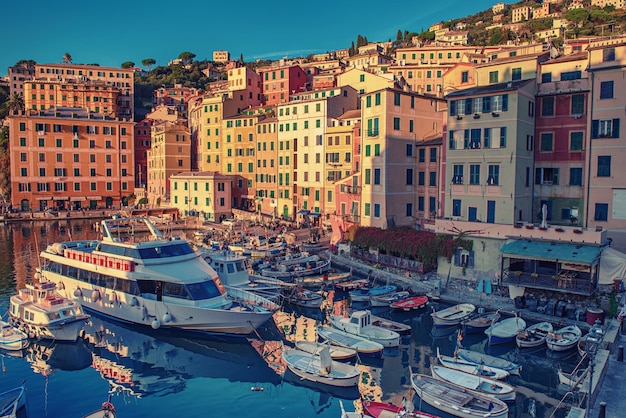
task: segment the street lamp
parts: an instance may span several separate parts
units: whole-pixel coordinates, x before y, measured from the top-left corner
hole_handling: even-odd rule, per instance
[[[587,406],[585,410],[585,417],[587,417],[589,409],[592,407],[593,402],[593,375],[595,363],[595,355],[604,336],[604,329],[601,324],[600,320],[596,320],[594,325],[590,329],[588,334],[585,338],[585,352],[589,358],[589,384]]]

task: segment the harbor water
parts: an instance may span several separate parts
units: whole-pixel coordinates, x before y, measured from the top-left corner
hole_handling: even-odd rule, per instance
[[[313,340],[316,324],[326,321],[328,314],[344,312],[350,304],[346,294],[327,292],[322,309],[300,309],[287,305],[259,330],[246,338],[180,334],[125,325],[93,315],[82,338],[75,344],[33,341],[28,348],[19,352],[0,351],[3,372],[0,378],[0,393],[24,383],[27,390],[28,417],[81,417],[97,408],[110,397],[119,417],[139,416],[162,417],[241,417],[264,416],[289,417],[340,417],[339,399],[350,412],[359,406],[359,397],[401,404],[404,398],[418,409],[441,416],[448,416],[421,402],[411,391],[409,368],[416,372],[427,374],[438,349],[445,355],[451,356],[459,343],[465,348],[492,354],[522,364],[521,375],[507,378],[517,389],[517,398],[509,407],[509,417],[549,418],[567,389],[558,386],[557,369],[571,370],[579,360],[576,350],[551,355],[545,347],[531,351],[518,350],[514,344],[488,347],[485,334],[468,334],[459,341],[457,328],[433,328],[430,307],[411,312],[392,312],[387,308],[373,308],[374,314],[412,325],[412,334],[402,338],[400,347],[385,350],[383,359],[360,357],[358,364],[363,373],[358,388],[339,390],[303,381],[285,369],[280,356],[282,345],[290,346],[298,339]],[[39,263],[38,250],[51,243],[71,239],[97,239],[91,220],[61,220],[52,222],[24,222],[0,226],[0,309],[6,319],[9,298],[30,279]],[[566,410],[558,410],[553,416],[563,417]]]

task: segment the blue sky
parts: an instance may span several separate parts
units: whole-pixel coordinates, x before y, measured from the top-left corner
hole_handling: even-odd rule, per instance
[[[491,7],[498,0],[441,0],[431,3],[423,0],[392,3],[370,0],[355,2],[321,0],[311,3],[295,3],[283,0],[263,2],[243,0],[231,3],[200,0],[173,1],[155,0],[150,2],[111,0],[107,2],[78,1],[52,2],[46,0],[10,1],[3,6],[3,39],[0,44],[0,76],[6,75],[8,67],[23,59],[32,59],[39,63],[61,62],[66,51],[72,56],[74,63],[96,64],[118,67],[124,62],[131,61],[140,67],[142,59],[153,58],[162,66],[185,50],[194,53],[197,60],[211,59],[213,50],[226,49],[234,59],[243,54],[245,61],[301,56],[335,50],[349,47],[359,34],[371,41],[384,41],[395,38],[398,29],[419,32],[433,23],[466,16]]]

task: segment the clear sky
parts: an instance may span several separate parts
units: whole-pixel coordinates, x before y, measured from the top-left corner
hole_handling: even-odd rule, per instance
[[[154,58],[158,65],[165,65],[185,51],[195,54],[197,60],[212,59],[212,52],[219,49],[228,50],[234,59],[243,54],[244,61],[302,56],[350,47],[359,34],[366,37],[370,42],[395,40],[398,29],[419,32],[436,22],[460,18],[489,8],[499,0],[455,0],[387,2],[378,0],[344,1],[321,0],[305,3],[281,0],[263,2],[246,0],[232,1],[193,0],[171,1],[160,0],[144,1],[129,1],[111,0],[103,2],[67,0],[59,3],[47,0],[10,1],[3,5],[2,33],[4,38],[0,41],[0,77],[8,73],[7,68],[22,59],[31,60],[44,64],[61,62],[66,51],[71,55],[74,63],[119,67],[123,62],[130,61],[141,67],[141,61],[147,58]]]

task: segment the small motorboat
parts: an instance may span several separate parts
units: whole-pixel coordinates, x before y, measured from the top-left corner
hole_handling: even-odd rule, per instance
[[[482,333],[494,323],[494,322],[498,320],[500,316],[498,312],[489,312],[487,313],[479,314],[475,316],[471,316],[465,320],[461,322],[462,329],[464,334]]]
[[[361,372],[358,368],[349,364],[335,361],[331,358],[328,345],[321,349],[319,354],[313,354],[296,349],[283,349],[282,353],[282,357],[288,367],[291,371],[302,379],[337,387],[352,387],[358,385]]]
[[[17,416],[17,411],[27,406],[26,405],[26,394],[24,386],[20,386],[0,394],[0,417],[6,417],[13,418]]]
[[[438,347],[437,349],[437,358],[441,365],[457,370],[463,371],[468,373],[500,380],[506,378],[511,374],[508,371],[487,365],[478,365],[475,363],[464,360],[457,357],[446,356],[441,354]]]
[[[576,346],[582,336],[582,332],[578,326],[574,325],[570,325],[562,328],[553,333],[549,333],[546,338],[546,343],[549,350],[560,352],[561,351],[566,351]]]
[[[386,295],[394,292],[397,290],[397,286],[393,285],[384,285],[371,288],[363,288],[354,290],[349,292],[350,297],[353,302],[369,302],[372,297]]]
[[[385,318],[373,315],[371,315],[371,321],[372,325],[380,327],[394,331],[401,335],[410,334],[412,329],[410,325],[395,321]]]
[[[521,369],[521,365],[502,358],[483,353],[476,351],[459,348],[456,351],[457,356],[461,359],[477,365],[493,367],[495,368],[504,370],[513,375],[519,375]]]
[[[485,333],[488,337],[488,345],[505,344],[514,341],[518,333],[526,328],[526,321],[517,315],[516,316],[499,320],[493,323],[490,327],[485,330]]]
[[[29,343],[29,338],[27,334],[18,328],[5,321],[0,320],[0,348],[11,351],[17,351],[27,347]]]
[[[378,296],[372,296],[370,299],[370,305],[373,307],[389,307],[392,303],[403,300],[409,297],[410,293],[407,291],[399,291],[397,292],[393,292],[389,294]]]
[[[285,296],[285,300],[288,302],[301,307],[310,308],[319,308],[323,302],[324,298],[322,294],[306,289],[299,287],[293,290],[289,295]]]
[[[371,313],[368,309],[363,311],[355,311],[347,318],[342,316],[334,315],[330,316],[330,323],[335,328],[379,343],[386,347],[397,347],[400,343],[400,336],[397,332],[371,324]]]
[[[369,279],[354,279],[352,280],[342,281],[334,284],[335,289],[337,290],[346,292],[347,291],[359,289],[365,287],[369,284]]]
[[[519,348],[528,348],[537,347],[545,344],[547,335],[553,331],[553,325],[549,322],[545,321],[543,322],[536,323],[519,332],[516,337],[516,343]]]
[[[428,305],[429,300],[427,296],[414,296],[393,302],[390,304],[390,308],[404,311],[408,311],[420,309]]]
[[[450,382],[468,389],[476,391],[503,401],[515,401],[515,389],[512,385],[496,380],[485,377],[472,374],[438,365],[431,364],[431,372],[432,376],[438,379]]]
[[[317,333],[319,337],[335,345],[355,349],[358,353],[376,356],[381,356],[384,349],[383,345],[377,342],[337,329],[329,327],[319,326],[317,328]]]
[[[328,343],[324,343],[305,341],[297,341],[295,345],[297,349],[313,354],[318,354],[324,346],[328,346],[331,359],[336,360],[345,360],[356,356],[357,352],[355,349],[343,347],[335,345],[329,345]]]
[[[341,418],[375,418],[368,415],[357,412],[347,412],[344,407],[342,400],[339,400],[340,407],[341,411]]]
[[[448,326],[452,326],[459,325],[463,320],[468,318],[476,309],[475,305],[468,303],[461,303],[439,311],[435,311],[430,314],[433,319],[433,323],[435,327]]]
[[[439,418],[435,416],[424,412],[413,411],[409,411],[403,406],[399,406],[389,403],[377,402],[368,400],[364,400],[362,403],[363,409],[366,414],[374,418],[394,418],[398,417],[405,418]]]
[[[466,418],[476,418],[480,417],[499,418],[507,418],[509,409],[505,402],[483,394],[479,392],[467,389],[455,384],[429,376],[411,372],[411,384],[417,395],[422,400],[431,406],[441,411],[457,417]]]
[[[95,411],[84,416],[83,418],[116,418],[116,411],[113,405],[110,401],[102,402],[101,408]]]

